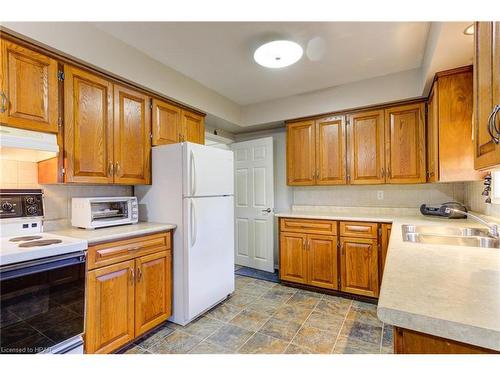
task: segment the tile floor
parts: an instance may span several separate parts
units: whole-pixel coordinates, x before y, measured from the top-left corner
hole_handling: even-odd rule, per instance
[[[274,354],[284,353],[293,354],[307,354],[311,353],[324,354],[365,354],[392,353],[392,326],[386,326],[377,319],[375,305],[339,297],[310,292],[266,281],[235,275],[236,291],[230,298],[185,327],[167,322],[120,352],[127,354],[164,354],[173,353],[212,354],[251,353]]]

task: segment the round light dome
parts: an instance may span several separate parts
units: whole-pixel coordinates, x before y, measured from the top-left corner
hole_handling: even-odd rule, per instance
[[[294,64],[302,57],[303,51],[302,47],[298,44],[294,42],[285,40],[277,40],[262,45],[254,52],[254,60],[260,65],[270,68],[282,68]]]

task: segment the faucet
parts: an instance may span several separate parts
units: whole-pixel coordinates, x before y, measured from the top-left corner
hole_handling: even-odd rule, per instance
[[[494,223],[489,223],[480,217],[469,212],[462,211],[458,209],[446,207],[445,212],[447,214],[451,214],[449,213],[453,212],[465,215],[470,218],[484,225],[488,228],[489,234],[492,238],[498,239],[500,238],[499,233],[499,225]]]

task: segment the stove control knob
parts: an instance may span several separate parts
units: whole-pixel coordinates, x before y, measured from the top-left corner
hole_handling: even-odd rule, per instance
[[[3,202],[1,206],[3,211],[11,211],[13,208],[13,204],[7,201]]]
[[[35,206],[29,206],[27,209],[28,214],[33,215],[37,213],[37,207]]]
[[[30,196],[26,197],[26,203],[30,205],[35,204],[36,202],[35,198],[33,196]]]

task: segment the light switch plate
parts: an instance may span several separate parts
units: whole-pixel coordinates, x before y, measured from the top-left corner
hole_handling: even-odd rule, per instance
[[[384,198],[384,191],[377,191],[377,200],[383,200]]]

